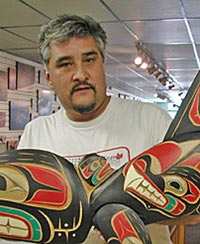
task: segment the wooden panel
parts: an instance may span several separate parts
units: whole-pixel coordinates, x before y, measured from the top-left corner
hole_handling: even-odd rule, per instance
[[[171,241],[172,239],[173,244],[184,244],[185,242],[185,226],[183,225],[182,225],[175,227],[175,228],[172,232]]]

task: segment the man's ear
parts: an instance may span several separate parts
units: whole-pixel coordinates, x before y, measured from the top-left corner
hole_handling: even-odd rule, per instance
[[[48,85],[50,89],[53,89],[53,84],[50,78],[50,73],[46,70],[44,70],[44,75],[46,79]]]

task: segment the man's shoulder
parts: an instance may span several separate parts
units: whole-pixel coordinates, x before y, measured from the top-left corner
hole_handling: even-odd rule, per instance
[[[137,101],[129,99],[124,99],[117,97],[113,97],[111,98],[112,104],[112,105],[117,107],[120,106],[124,107],[133,106],[138,106],[139,103]]]
[[[150,112],[151,111],[158,111],[166,113],[165,112],[165,111],[157,105],[153,103],[141,101],[140,100],[128,99],[122,99],[117,97],[113,97],[112,100],[113,105],[117,107],[121,106],[129,109],[138,110],[140,111],[145,110]]]
[[[43,124],[51,123],[55,123],[55,121],[59,120],[62,115],[62,113],[60,110],[55,113],[49,114],[51,115],[40,116],[30,121],[27,125],[30,126],[41,126]]]
[[[136,118],[140,119],[140,121],[146,123],[145,121],[151,122],[154,124],[157,119],[156,123],[160,120],[165,120],[167,124],[171,122],[171,118],[168,112],[156,104],[148,102],[134,100],[117,98],[113,98],[113,105],[112,109],[117,115],[121,115],[124,119],[124,115],[128,120],[136,120]]]

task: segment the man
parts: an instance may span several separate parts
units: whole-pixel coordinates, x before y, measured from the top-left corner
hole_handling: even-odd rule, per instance
[[[27,125],[19,143],[18,149],[27,148],[47,150],[60,155],[66,158],[70,161],[75,164],[85,155],[91,153],[97,153],[105,157],[112,167],[118,168],[139,153],[161,141],[166,131],[171,120],[168,114],[152,104],[138,102],[130,100],[122,100],[118,98],[110,97],[106,95],[106,84],[104,68],[104,62],[106,39],[106,33],[99,24],[89,17],[84,18],[77,16],[62,15],[50,21],[42,27],[39,37],[39,51],[46,70],[45,76],[49,87],[55,91],[59,99],[62,104],[63,108],[56,113],[45,117],[40,117],[34,120]],[[168,225],[153,224],[148,227],[153,244],[160,244],[171,243],[169,235]],[[85,243],[91,244],[100,242],[92,230]]]

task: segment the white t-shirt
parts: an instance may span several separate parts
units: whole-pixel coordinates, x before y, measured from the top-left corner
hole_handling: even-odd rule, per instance
[[[104,151],[115,157],[117,152],[119,153],[124,152],[122,161],[116,165],[111,164],[117,167],[128,161],[128,159],[133,157],[161,141],[165,134],[171,120],[168,114],[158,107],[149,103],[143,103],[131,100],[123,100],[118,98],[112,97],[109,104],[104,112],[96,119],[86,122],[77,122],[69,120],[63,108],[54,114],[48,116],[40,117],[28,123],[22,136],[19,144],[18,149],[27,148],[47,150],[65,157],[73,163],[77,162],[76,157],[90,153]]]
[[[132,100],[128,100],[112,97],[105,111],[96,119],[86,122],[78,122],[72,121],[67,117],[64,108],[49,116],[40,117],[27,124],[19,144],[18,149],[29,148],[46,150],[63,156],[73,163],[78,162],[80,158],[89,153],[97,153],[105,157],[110,164],[116,169],[138,154],[158,143],[161,142],[171,121],[170,116],[160,108],[150,103],[143,103]],[[148,226],[151,238],[154,244],[170,244],[168,227],[163,225],[156,224],[152,224]],[[94,239],[92,242],[89,240],[83,243],[93,244]],[[98,237],[94,243],[98,244]]]

